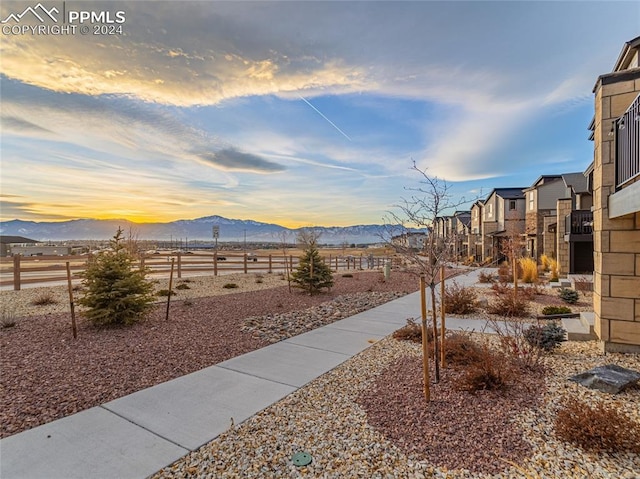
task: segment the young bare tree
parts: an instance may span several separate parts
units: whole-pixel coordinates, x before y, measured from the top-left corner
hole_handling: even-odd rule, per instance
[[[292,292],[291,287],[291,274],[289,266],[289,261],[287,258],[287,249],[288,245],[289,231],[283,229],[278,235],[282,249],[286,276],[288,284],[288,289],[290,294]]]
[[[416,229],[427,231],[427,236],[421,248],[417,248],[409,241],[399,241],[391,242],[398,254],[402,256],[409,265],[408,270],[424,277],[430,291],[432,320],[434,331],[434,347],[435,379],[438,383],[440,376],[440,360],[437,324],[436,287],[441,269],[451,258],[453,235],[448,237],[444,235],[440,236],[436,235],[436,220],[448,211],[455,211],[459,206],[469,202],[463,198],[454,202],[450,192],[450,186],[445,180],[430,176],[425,169],[420,169],[414,161],[411,169],[420,176],[419,186],[404,188],[411,195],[401,199],[394,212],[390,212],[387,221],[387,236],[399,238]],[[426,317],[423,317],[423,334],[426,334]]]

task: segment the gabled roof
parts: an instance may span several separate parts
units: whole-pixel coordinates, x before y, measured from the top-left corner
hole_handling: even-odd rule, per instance
[[[504,199],[524,199],[524,191],[527,187],[511,187],[509,188],[494,188],[487,197],[486,202],[494,193]]]
[[[548,182],[549,182],[562,179],[562,175],[541,175],[531,186],[525,189],[525,191],[529,191],[536,188],[537,187]]]
[[[0,236],[0,243],[4,244],[25,243],[38,243],[38,241],[20,236]]]
[[[587,177],[582,173],[579,172],[575,173],[562,174],[562,178],[564,182],[567,187],[571,187],[576,194],[589,193]]]
[[[621,71],[629,68],[633,55],[634,50],[640,49],[640,36],[639,36],[625,43],[612,71],[615,72]]]

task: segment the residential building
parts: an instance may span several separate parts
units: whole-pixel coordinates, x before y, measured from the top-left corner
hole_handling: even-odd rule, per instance
[[[454,257],[465,260],[470,256],[469,251],[469,236],[471,225],[471,211],[456,211],[453,216],[455,222],[453,226],[454,230],[453,232],[454,236]]]
[[[593,90],[595,98],[595,116],[590,126],[594,145],[594,156],[592,172],[593,182],[594,296],[595,330],[604,351],[627,351],[640,352],[640,61],[640,36],[624,45],[611,73],[601,75],[597,80]]]
[[[470,213],[471,217],[471,223],[468,241],[470,255],[473,255],[476,262],[482,262],[483,260],[482,240],[483,236],[482,224],[483,208],[484,203],[482,200],[478,200],[472,205]]]
[[[494,188],[483,203],[482,213],[482,238],[483,262],[490,258],[494,261],[501,261],[507,258],[504,253],[507,247],[507,242],[516,238],[520,239],[525,230],[525,204],[524,187],[513,187],[509,188]]]
[[[591,210],[592,202],[592,196],[585,173],[570,173],[561,175],[563,184],[566,189],[565,197],[557,199],[557,219],[556,254],[560,275],[584,273],[582,274],[592,274],[594,268],[593,241],[593,214]]]
[[[537,260],[544,254],[555,259],[557,255],[556,237],[557,223],[557,200],[566,196],[567,189],[562,179],[562,175],[542,175],[532,185],[524,190],[526,198],[525,232],[526,236],[526,250],[528,255]]]

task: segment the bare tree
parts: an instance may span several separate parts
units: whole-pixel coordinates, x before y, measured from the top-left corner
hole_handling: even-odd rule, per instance
[[[289,231],[283,229],[278,236],[280,240],[281,245],[283,254],[285,270],[288,284],[288,289],[290,294],[292,292],[291,287],[291,278],[289,265],[289,261],[287,257],[287,251],[288,243]]]
[[[420,169],[414,161],[411,169],[421,176],[418,187],[405,187],[410,194],[407,198],[402,198],[400,204],[396,205],[396,212],[389,212],[386,234],[398,254],[403,257],[408,265],[407,269],[423,277],[430,290],[432,308],[431,309],[434,333],[434,347],[435,381],[439,381],[440,356],[437,325],[436,294],[436,285],[441,268],[451,259],[453,235],[448,236],[444,235],[440,236],[436,235],[436,220],[448,211],[454,211],[459,205],[469,202],[463,198],[457,201],[453,200],[450,191],[450,186],[445,180],[429,176],[426,169]],[[427,235],[422,247],[418,248],[409,241],[402,241],[403,237],[408,238],[411,231],[416,229],[426,231]],[[426,317],[423,315],[423,334],[426,334]],[[391,240],[396,237],[396,241]]]

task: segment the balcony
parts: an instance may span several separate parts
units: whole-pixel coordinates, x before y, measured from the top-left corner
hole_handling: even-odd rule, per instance
[[[575,210],[565,217],[565,234],[568,235],[567,241],[592,241],[593,225],[593,213],[589,210]]]
[[[610,219],[616,218],[635,213],[640,211],[640,94],[634,101],[623,115],[612,124],[612,133],[615,132],[615,192],[608,197],[609,215]]]
[[[634,101],[623,115],[615,122],[613,126],[616,130],[616,150],[615,161],[616,183],[616,190],[619,190],[636,179],[640,174],[640,94]]]

